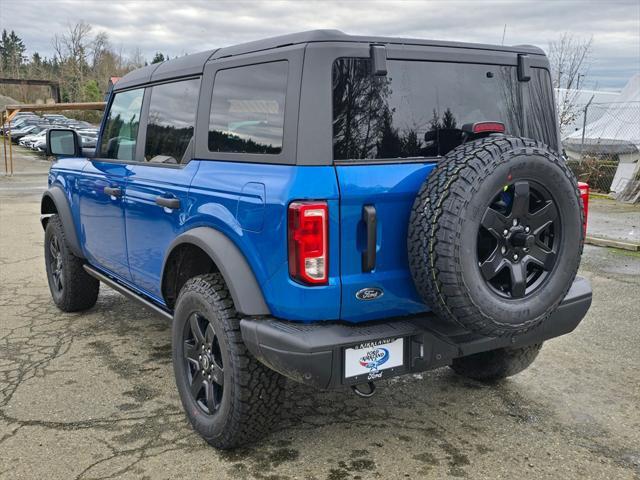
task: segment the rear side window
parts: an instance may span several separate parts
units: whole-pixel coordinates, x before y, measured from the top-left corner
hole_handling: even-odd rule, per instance
[[[520,89],[515,67],[488,65],[400,60],[388,60],[388,75],[381,77],[371,76],[370,59],[342,58],[335,61],[333,68],[333,141],[334,160],[349,160],[442,156],[462,142],[461,128],[464,124],[485,121],[497,121],[505,124],[507,133],[519,136],[523,134]]]
[[[144,156],[146,162],[174,164],[185,163],[189,161],[193,151],[194,128],[200,83],[200,78],[183,81],[152,86],[148,117]]]
[[[116,93],[109,112],[102,137],[100,148],[100,157],[104,158],[130,161],[134,160],[140,119],[140,115],[144,93],[144,89],[139,89]]]
[[[208,137],[208,149],[213,152],[228,152],[258,154],[278,154],[282,152],[284,121],[284,115],[288,70],[288,61],[274,62],[234,68],[219,71],[216,75],[213,89]]]

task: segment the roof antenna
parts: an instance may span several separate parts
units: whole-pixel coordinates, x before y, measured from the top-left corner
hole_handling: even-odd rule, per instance
[[[506,34],[507,24],[505,23],[503,31],[502,40],[501,45],[504,45],[505,36]]]

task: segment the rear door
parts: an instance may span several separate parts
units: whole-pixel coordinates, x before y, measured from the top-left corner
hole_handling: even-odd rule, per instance
[[[129,265],[133,281],[137,287],[161,301],[161,280],[163,260],[170,244],[181,231],[183,223],[189,209],[188,191],[198,166],[198,162],[189,162],[193,158],[195,118],[200,87],[199,77],[148,86],[144,104],[143,125],[138,161],[130,165],[126,196],[126,235]]]
[[[341,319],[358,321],[417,313],[428,309],[417,294],[410,275],[407,248],[407,236],[410,213],[417,192],[439,159],[462,142],[462,128],[464,124],[485,121],[503,122],[509,135],[522,135],[521,95],[516,74],[516,54],[509,54],[510,65],[453,63],[432,60],[414,53],[410,59],[393,58],[391,54],[386,62],[387,75],[373,77],[370,58],[338,58],[333,64],[333,155],[340,191],[342,307]]]

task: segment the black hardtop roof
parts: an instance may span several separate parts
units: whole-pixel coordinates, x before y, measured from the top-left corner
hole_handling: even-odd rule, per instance
[[[202,73],[205,63],[211,60],[278,48],[286,46],[320,42],[345,42],[429,46],[472,49],[544,55],[544,51],[537,47],[528,45],[512,46],[501,46],[495,45],[405,38],[349,35],[337,30],[313,30],[268,38],[232,46],[215,49],[180,57],[164,62],[143,67],[127,74],[115,84],[114,91],[150,82]]]

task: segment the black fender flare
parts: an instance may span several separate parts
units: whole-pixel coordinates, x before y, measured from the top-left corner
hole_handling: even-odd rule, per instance
[[[247,316],[269,315],[270,311],[266,303],[261,289],[252,270],[240,249],[224,234],[219,231],[209,227],[197,227],[183,233],[174,239],[170,245],[163,261],[162,274],[162,284],[164,284],[167,262],[175,248],[183,244],[191,244],[197,246],[209,256],[218,268],[228,287],[235,305],[236,310]]]
[[[50,216],[54,214],[58,215],[62,223],[67,244],[75,256],[81,258],[85,258],[81,248],[67,196],[61,186],[53,185],[46,191],[43,194],[41,202],[41,221],[42,225],[45,229]],[[49,201],[54,203],[55,209],[52,212],[49,206]]]

